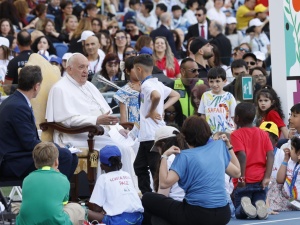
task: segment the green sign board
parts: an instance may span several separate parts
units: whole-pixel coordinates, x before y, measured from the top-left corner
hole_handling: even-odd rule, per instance
[[[253,92],[252,77],[242,77],[242,81],[243,93],[243,100],[252,100],[253,98]]]

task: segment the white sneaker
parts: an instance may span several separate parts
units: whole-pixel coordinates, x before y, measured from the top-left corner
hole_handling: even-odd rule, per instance
[[[261,200],[257,200],[259,201],[256,201],[255,206],[256,204],[257,215],[259,219],[264,220],[268,218],[268,210],[266,206],[265,201]]]
[[[257,216],[257,209],[252,205],[251,200],[249,197],[242,197],[241,200],[241,204],[242,208],[247,216],[250,218],[256,218]]]

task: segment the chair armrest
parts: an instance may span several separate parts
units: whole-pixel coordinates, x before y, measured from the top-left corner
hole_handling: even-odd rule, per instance
[[[104,134],[104,130],[102,126],[92,125],[75,127],[69,128],[61,124],[53,122],[44,122],[40,124],[40,127],[42,131],[46,131],[49,128],[51,128],[60,132],[70,134],[76,134],[88,132],[89,134],[89,138],[92,138],[96,135],[102,135]]]

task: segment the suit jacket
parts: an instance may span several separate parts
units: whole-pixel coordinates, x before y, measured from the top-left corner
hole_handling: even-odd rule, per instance
[[[197,23],[193,25],[188,28],[188,31],[185,37],[186,42],[187,41],[192,37],[198,37],[200,36],[199,25],[198,23]],[[210,20],[208,18],[207,20],[207,40],[211,39],[213,37],[210,34],[209,30],[208,29],[210,24]]]
[[[178,58],[178,57],[175,45],[173,34],[166,26],[162,25],[160,27],[154,30],[150,33],[150,37],[154,40],[156,37],[161,36],[165,37],[170,46],[175,57]]]
[[[1,163],[1,158],[8,163],[4,164],[12,169],[14,171],[15,175],[19,177],[32,165],[32,151],[36,145],[40,142],[37,131],[34,117],[33,112],[29,106],[25,98],[19,91],[15,91],[14,93],[5,100],[4,100],[0,106],[0,165]]]

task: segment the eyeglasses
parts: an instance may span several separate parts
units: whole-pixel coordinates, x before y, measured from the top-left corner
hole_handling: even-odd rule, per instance
[[[197,68],[199,69],[186,69],[189,71],[193,73],[200,73],[201,69]]]
[[[119,37],[115,37],[116,40],[123,40],[127,38],[125,36],[121,36]]]
[[[111,26],[107,28],[110,29],[114,28],[115,29],[119,29],[119,27],[117,26]]]
[[[172,115],[176,115],[176,114],[175,110],[174,112],[165,112],[165,115],[169,116]]]
[[[240,51],[245,51],[243,52],[248,53],[251,52],[247,49],[243,48],[239,48]]]
[[[201,14],[195,14],[196,17],[201,17],[203,15]]]
[[[135,51],[126,51],[125,54],[125,55],[129,56],[127,55],[136,55],[138,53]]]
[[[248,62],[247,63],[246,61],[247,65],[251,65],[252,66],[256,65],[256,62],[252,61]]]

